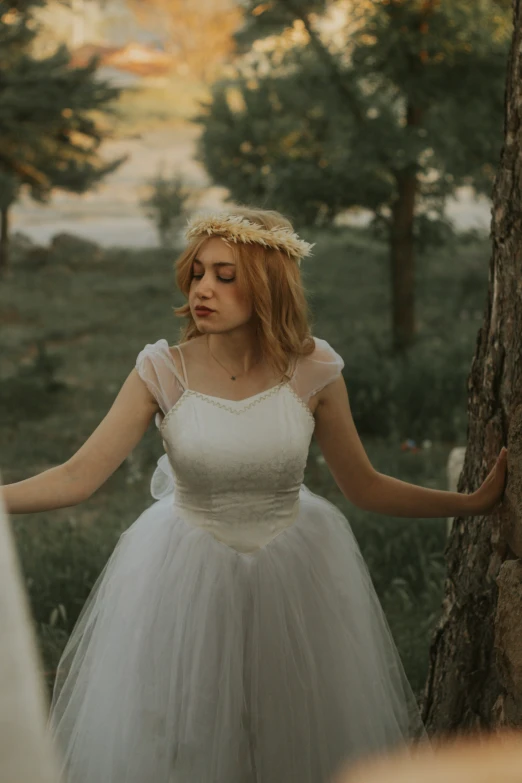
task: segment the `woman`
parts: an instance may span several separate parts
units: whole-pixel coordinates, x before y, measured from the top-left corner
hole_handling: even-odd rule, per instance
[[[354,426],[342,374],[343,360],[325,340],[310,335],[299,263],[312,247],[297,236],[288,221],[276,212],[244,209],[192,221],[187,234],[189,244],[177,262],[177,284],[188,300],[176,313],[188,320],[181,344],[170,347],[164,338],[144,347],[107,416],[83,446],[63,465],[5,489],[9,511],[19,513],[75,505],[91,496],[133,450],[154,417],[166,451],[152,479],[153,504],[124,532],[85,604],[60,661],[48,723],[62,752],[68,783],[326,783],[343,762],[382,752],[424,735],[417,707],[366,567],[347,520],[333,504],[309,491],[301,482],[313,433],[344,496],[362,508],[395,516],[434,517],[484,513],[502,497],[502,461],[479,490],[470,495],[419,488],[382,475],[371,466]]]

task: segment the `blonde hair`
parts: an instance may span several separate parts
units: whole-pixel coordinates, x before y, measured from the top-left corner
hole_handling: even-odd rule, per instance
[[[298,263],[285,252],[255,243],[229,242],[236,264],[236,277],[240,291],[251,297],[260,349],[267,362],[277,374],[285,374],[292,359],[309,355],[315,348],[309,324],[310,314]],[[175,262],[176,282],[179,289],[188,299],[192,276],[193,261],[200,249],[211,236],[203,235],[194,238]],[[229,210],[229,214],[241,217],[266,229],[279,228],[294,230],[289,220],[276,211],[244,207],[237,207]],[[180,335],[180,342],[190,341],[200,335],[187,302],[174,310],[175,316],[188,319]]]

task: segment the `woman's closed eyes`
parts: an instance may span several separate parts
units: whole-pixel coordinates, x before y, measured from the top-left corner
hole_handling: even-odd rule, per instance
[[[217,279],[222,282],[229,283],[233,282],[235,280],[235,276],[234,278],[223,278],[217,275]],[[193,273],[192,275],[192,279],[200,279],[204,276],[201,274],[197,274]]]

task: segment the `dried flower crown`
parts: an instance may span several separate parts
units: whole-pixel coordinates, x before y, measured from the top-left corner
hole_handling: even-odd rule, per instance
[[[266,247],[284,251],[291,257],[295,258],[299,266],[302,258],[310,255],[314,245],[300,239],[298,235],[289,228],[281,227],[266,228],[241,216],[222,213],[201,217],[197,217],[189,221],[186,233],[187,240],[206,234],[210,236],[221,236],[235,243],[256,243]]]

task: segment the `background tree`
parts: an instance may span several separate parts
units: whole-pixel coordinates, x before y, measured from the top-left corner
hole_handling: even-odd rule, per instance
[[[96,78],[97,61],[93,58],[86,67],[71,67],[69,50],[63,45],[50,56],[37,59],[31,55],[31,45],[39,29],[34,18],[34,10],[42,5],[43,0],[0,0],[0,208],[1,218],[0,241],[0,273],[4,273],[7,266],[9,208],[24,187],[36,201],[47,202],[55,188],[81,193],[87,191],[127,159],[123,157],[107,162],[99,156],[100,145],[110,134],[103,116],[114,110],[114,102],[121,91]]]
[[[9,223],[9,208],[15,202],[18,197],[20,186],[19,179],[11,173],[0,169],[0,274],[4,273],[7,265],[8,253]]]
[[[508,480],[503,508],[492,517],[456,518],[447,550],[447,575],[442,615],[434,636],[430,653],[430,669],[425,691],[424,718],[431,734],[522,726],[522,614],[519,607],[522,590],[522,385],[522,301],[520,283],[522,279],[522,226],[520,220],[522,197],[519,185],[522,166],[522,1],[514,0],[514,27],[506,90],[504,145],[493,191],[492,252],[489,268],[489,296],[468,383],[468,446],[458,489],[464,492],[475,490],[489,470],[502,445],[508,446]]]
[[[229,188],[232,199],[272,204],[302,223],[330,223],[342,210],[358,206],[372,211],[374,227],[385,232],[389,242],[393,341],[396,351],[411,345],[416,331],[414,303],[415,249],[443,238],[450,227],[443,213],[447,199],[461,185],[472,185],[477,192],[489,195],[500,150],[503,88],[510,29],[507,10],[491,0],[466,5],[459,0],[382,0],[376,3],[349,4],[322,0],[276,0],[260,4],[248,1],[244,27],[236,37],[245,56],[238,61],[235,74],[214,84],[212,97],[202,112],[201,158],[214,181]],[[345,8],[345,19],[332,31],[325,12]],[[268,36],[280,33],[270,44]]]
[[[181,231],[184,226],[189,215],[196,205],[200,194],[197,189],[189,185],[182,175],[176,173],[170,176],[165,174],[160,170],[155,176],[147,181],[149,195],[141,200],[140,204],[147,218],[152,221],[156,229],[161,246],[166,249],[177,248],[180,243]]]

